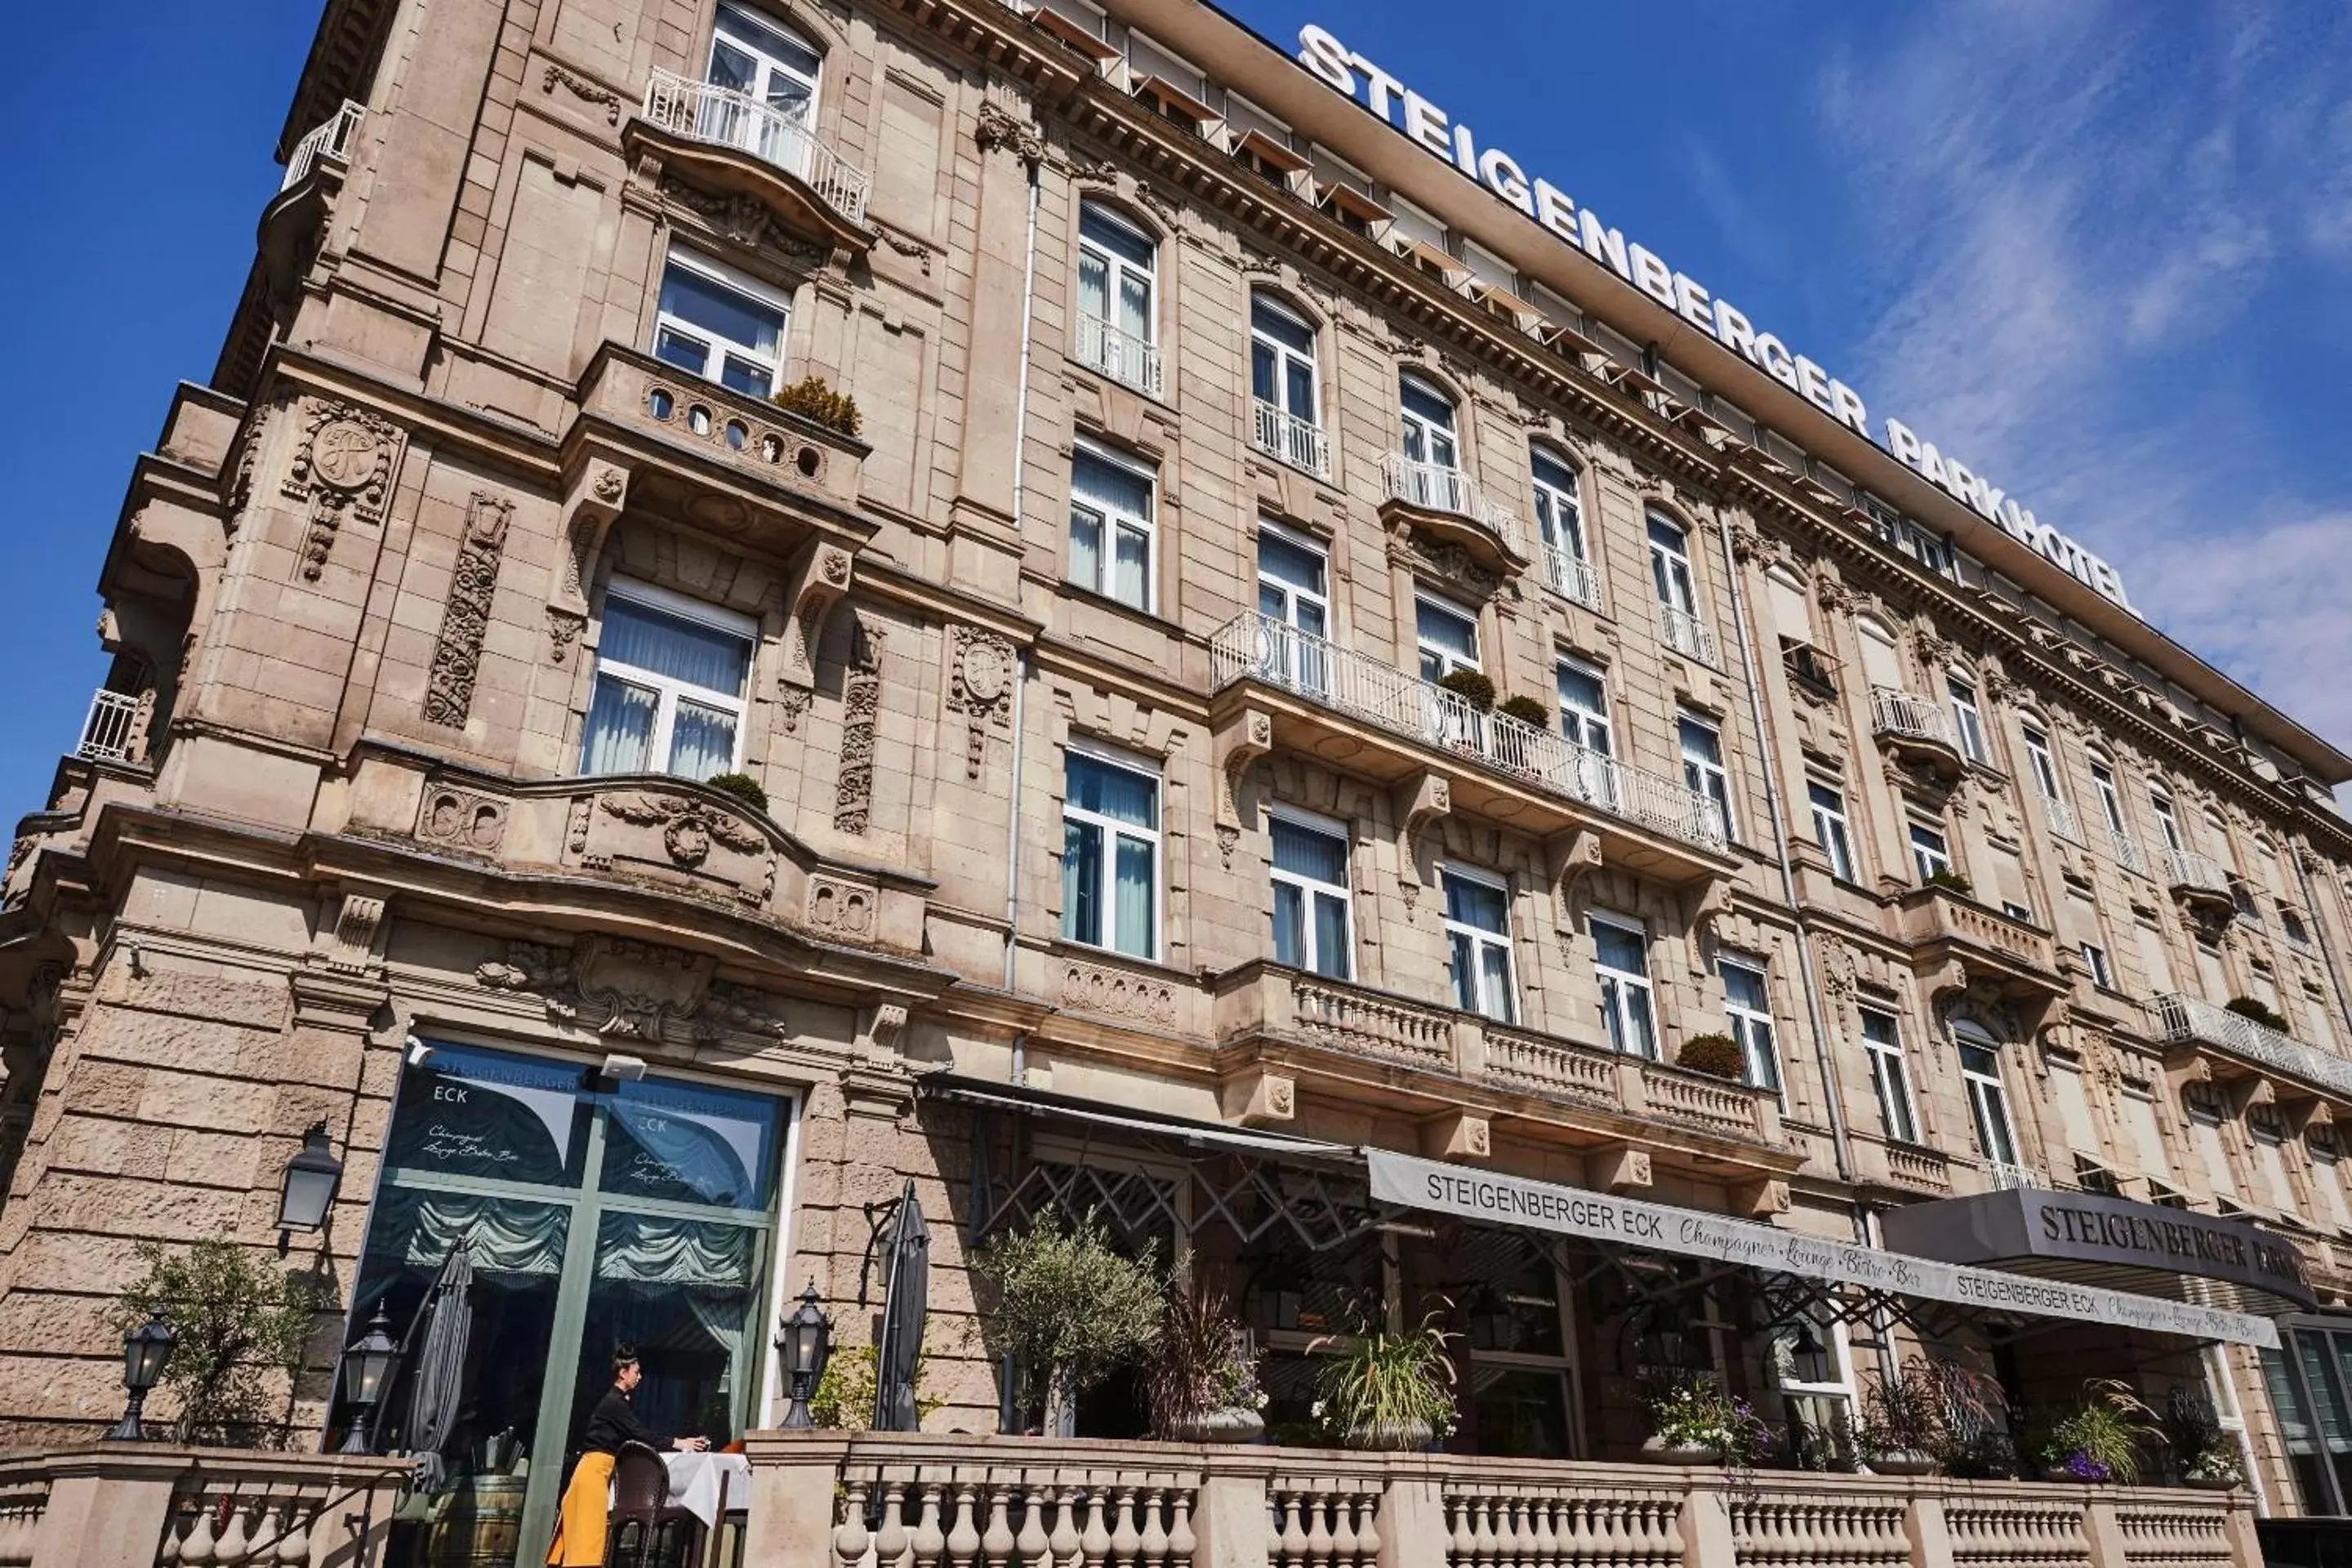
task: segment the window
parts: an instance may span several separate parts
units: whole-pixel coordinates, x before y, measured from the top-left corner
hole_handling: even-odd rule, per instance
[[[734,100],[715,96],[702,100],[696,133],[704,139],[738,147],[805,179],[810,172],[815,100],[821,58],[798,34],[760,14],[722,0],[718,8],[708,74],[709,83],[741,96]]]
[[[1710,802],[1717,821],[1727,837],[1731,834],[1733,819],[1729,805],[1727,775],[1723,764],[1719,733],[1713,724],[1686,713],[1678,716],[1678,731],[1686,786]]]
[[[2156,1181],[2169,1183],[2172,1174],[2152,1095],[2146,1089],[2127,1083],[2123,1088],[2120,1101],[2137,1156],[2141,1173]]]
[[[1595,947],[1603,1026],[1612,1050],[1656,1061],[1659,1055],[1652,986],[1646,973],[1646,935],[1639,924],[1593,916],[1588,921]]]
[[[1597,608],[1600,602],[1597,578],[1588,562],[1576,471],[1563,460],[1542,447],[1534,447],[1530,453],[1535,512],[1550,585],[1575,602]]]
[[[1147,470],[1115,458],[1099,449],[1081,444],[1073,457],[1070,580],[1081,588],[1149,613],[1153,606],[1154,476]]]
[[[1415,601],[1416,630],[1420,674],[1424,680],[1435,681],[1455,669],[1479,669],[1480,664],[1476,620],[1469,614],[1426,596],[1418,596]]]
[[[1256,446],[1293,467],[1321,478],[1328,475],[1328,446],[1319,424],[1315,329],[1288,308],[1263,291],[1253,291],[1251,298],[1251,332],[1254,436]]]
[[[2174,805],[2168,794],[2160,787],[2151,785],[2149,793],[2150,804],[2156,816],[2161,836],[2167,847],[2175,852],[2185,851],[2185,844],[2179,827]]]
[[[2032,724],[2020,727],[2031,773],[2043,799],[2056,801],[2063,799],[2053,758],[2046,734]]]
[[[1972,1121],[1981,1152],[1990,1167],[1995,1186],[2017,1185],[2019,1160],[2001,1075],[2000,1048],[1995,1041],[1974,1025],[1962,1020],[1954,1025],[1962,1079],[1970,1107]]]
[[[1272,852],[1273,923],[1276,962],[1345,980],[1350,973],[1350,902],[1348,837],[1341,826],[1285,812],[1269,814]]]
[[[1447,470],[1458,468],[1454,405],[1449,397],[1422,378],[1407,374],[1401,378],[1400,393],[1404,456],[1412,461]]]
[[[2115,989],[2108,956],[2105,949],[2097,944],[2085,942],[2081,944],[2081,952],[2095,986],[2104,991],[2111,991]]]
[[[1852,882],[1857,879],[1844,805],[1839,791],[1815,782],[1808,784],[1815,837],[1829,861],[1832,873],[1838,880]]]
[[[1727,1012],[1732,1036],[1741,1047],[1748,1084],[1780,1094],[1781,1088],[1773,1028],[1763,970],[1727,960],[1720,963],[1719,971],[1725,985]]]
[[[2101,802],[2102,813],[2110,835],[2119,837],[2128,837],[2128,833],[2113,770],[2109,764],[2094,758],[2090,766],[2095,791]]]
[[[2251,889],[2245,882],[2233,879],[2231,883],[2231,894],[2237,920],[2258,930],[2261,925],[2261,915]]]
[[[1160,390],[1159,358],[1156,349],[1156,245],[1149,236],[1097,202],[1081,205],[1078,254],[1078,356],[1083,363],[1124,384],[1155,395]]]
[[[773,395],[781,382],[789,301],[782,294],[719,263],[674,248],[666,262],[657,307],[654,348],[655,357],[691,374],[759,399]]]
[[[1940,832],[1919,824],[1912,824],[1909,828],[1910,843],[1918,877],[1923,883],[1939,875],[1949,876],[1953,868],[1946,839]]]
[[[1445,904],[1444,926],[1449,946],[1449,965],[1456,1006],[1507,1024],[1516,1017],[1507,913],[1507,891],[1500,882],[1449,866],[1442,873]]]
[[[2284,1148],[2284,1130],[2274,1118],[2263,1118],[2261,1111],[2249,1111],[2249,1127],[2255,1170],[2262,1177],[2271,1206],[2290,1219],[2296,1217],[2300,1208],[2285,1163]]]
[[[1271,523],[1261,522],[1259,531],[1257,587],[1266,678],[1307,690],[1322,691],[1328,684],[1328,561],[1321,549]]]
[[[2238,1191],[2221,1131],[2220,1111],[2209,1106],[2192,1103],[2189,1108],[2189,1119],[2192,1138],[2200,1152],[2216,1197],[2237,1198]]]
[[[1971,762],[1989,763],[1989,757],[1976,691],[1972,684],[1957,677],[1948,677],[1948,689],[1955,722],[1955,731],[1963,752]]]
[[[1696,599],[1693,575],[1685,531],[1663,517],[1653,513],[1648,519],[1647,528],[1655,593],[1660,605],[1688,616],[1696,616]]]
[[[581,768],[583,774],[665,773],[698,781],[736,769],[740,762],[741,720],[756,630],[751,620],[645,584],[614,582],[604,598],[592,704],[585,727]]]
[[[2306,1150],[2312,1163],[2311,1182],[2318,1201],[2315,1206],[2321,1219],[2340,1232],[2352,1231],[2352,1205],[2347,1204],[2336,1143],[2326,1139],[2315,1137],[2309,1131],[2305,1136]]]
[[[2280,922],[2284,933],[2290,943],[2299,949],[2308,948],[2311,944],[2308,930],[2298,911],[2282,903],[2279,907]]]
[[[1159,921],[1160,777],[1147,767],[1075,749],[1066,753],[1062,935],[1066,940],[1156,960]]]
[[[1613,755],[1611,721],[1608,715],[1604,679],[1599,671],[1576,662],[1562,659],[1557,667],[1557,688],[1562,732],[1572,744],[1603,757]]]
[[[1866,1008],[1861,1010],[1863,1035],[1886,1138],[1892,1142],[1916,1144],[1919,1139],[1897,1024],[1894,1016]]]

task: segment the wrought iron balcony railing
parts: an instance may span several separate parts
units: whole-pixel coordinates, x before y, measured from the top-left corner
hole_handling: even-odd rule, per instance
[[[1878,732],[1937,744],[1958,751],[1945,709],[1931,700],[1890,687],[1874,686],[1872,690],[1873,728]]]
[[[1544,552],[1550,586],[1572,601],[1596,611],[1602,607],[1599,576],[1591,563],[1562,549],[1548,546]]]
[[[871,181],[868,174],[845,161],[799,118],[742,92],[656,68],[648,80],[642,118],[671,134],[745,153],[802,181],[835,211],[853,223],[863,224]]]
[[[1669,648],[1710,666],[1719,665],[1717,643],[1712,630],[1696,616],[1675,605],[1660,602],[1660,610],[1664,639]]]
[[[1516,515],[1495,501],[1459,468],[1412,459],[1401,452],[1390,452],[1383,457],[1382,470],[1387,497],[1423,510],[1445,513],[1465,518],[1493,536],[1515,555],[1522,555]]]
[[[1077,358],[1090,368],[1139,392],[1155,397],[1161,396],[1164,386],[1162,359],[1159,347],[1093,314],[1082,311],[1077,318]]]
[[[1263,400],[1253,400],[1253,446],[1293,468],[1323,480],[1330,478],[1328,434],[1310,421]]]
[[[2159,1033],[2168,1043],[2195,1043],[2219,1047],[2245,1062],[2342,1095],[2352,1095],[2352,1059],[2306,1045],[2293,1037],[2231,1010],[2195,997],[2175,994],[2157,997],[2155,1004]]]
[[[280,192],[299,185],[322,162],[347,163],[352,139],[364,115],[364,106],[355,101],[346,100],[329,119],[305,134],[289,155]]]
[[[125,763],[132,761],[139,701],[134,696],[101,689],[95,692],[76,752],[79,756],[94,761]]]

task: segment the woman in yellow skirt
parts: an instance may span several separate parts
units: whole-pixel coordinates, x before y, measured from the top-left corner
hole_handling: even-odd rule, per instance
[[[603,1568],[608,1528],[610,1491],[616,1453],[625,1443],[635,1442],[658,1450],[702,1451],[709,1444],[700,1436],[673,1438],[652,1433],[635,1415],[632,1394],[644,1375],[633,1346],[617,1346],[613,1356],[613,1384],[593,1410],[583,1434],[583,1452],[561,1501],[556,1533],[546,1560],[551,1568]]]

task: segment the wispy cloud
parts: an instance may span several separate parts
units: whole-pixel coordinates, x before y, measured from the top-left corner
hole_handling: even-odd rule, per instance
[[[1875,407],[1901,417],[2116,563],[2148,618],[2341,744],[2352,740],[2352,496],[2321,493],[2352,469],[2314,472],[2277,436],[2285,391],[2263,363],[2305,290],[2352,296],[2352,9],[2326,0],[2233,0],[2204,9],[2123,0],[2051,5],[2033,0],[1958,0],[1913,13],[1889,38],[1825,66],[1816,94],[1830,148],[1849,174],[1859,245],[1879,303],[1860,345],[1861,370]],[[2352,362],[2352,344],[2337,341],[2318,351]]]

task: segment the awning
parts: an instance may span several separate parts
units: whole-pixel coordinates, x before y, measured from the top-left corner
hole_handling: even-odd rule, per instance
[[[2265,1319],[2152,1297],[1962,1265],[1850,1243],[1830,1241],[1753,1222],[1366,1148],[1372,1199],[1466,1219],[1695,1257],[1966,1307],[2147,1330],[2199,1339],[2276,1348],[2277,1328]]]
[[[2293,1245],[2238,1220],[2098,1194],[2023,1188],[1904,1205],[1884,1215],[1884,1232],[1889,1244],[1920,1256],[1955,1263],[1991,1265],[2007,1271],[2268,1315],[2313,1309],[2317,1305]]]
[[[1042,1113],[1176,1142],[1191,1149],[1218,1148],[1245,1153],[1356,1163],[1359,1157],[1355,1147],[1137,1110],[1108,1110],[1091,1101],[1034,1089],[941,1072],[926,1075],[917,1080],[917,1092],[924,1098],[999,1110]]]

